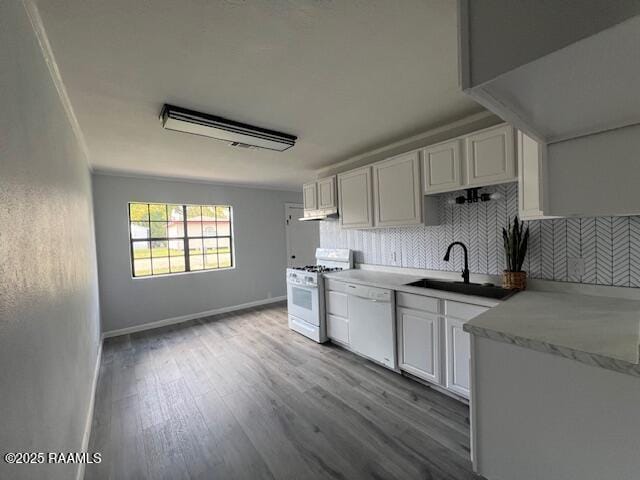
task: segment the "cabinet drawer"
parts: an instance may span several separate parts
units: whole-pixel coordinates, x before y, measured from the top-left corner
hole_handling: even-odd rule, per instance
[[[440,313],[440,300],[436,298],[401,292],[397,292],[396,297],[397,306],[434,313]]]
[[[346,285],[348,285],[344,282],[335,280],[327,279],[325,281],[325,291],[329,291],[346,292],[347,290]]]
[[[333,340],[349,345],[349,322],[347,318],[345,318],[329,314],[326,315],[327,325],[327,336]]]
[[[454,317],[463,320],[467,321],[489,310],[489,308],[481,306],[474,305],[458,302],[447,300],[445,303],[445,313],[447,317]]]
[[[326,307],[327,313],[344,317],[348,317],[348,298],[347,294],[341,292],[335,291],[328,291],[326,295]]]

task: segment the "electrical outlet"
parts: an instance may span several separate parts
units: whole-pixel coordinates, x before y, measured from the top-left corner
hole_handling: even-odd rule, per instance
[[[399,266],[400,264],[401,255],[396,251],[392,251],[394,252],[391,252],[391,264],[394,266]]]
[[[573,281],[580,282],[584,273],[585,266],[584,263],[584,259],[580,257],[568,257],[567,261],[568,275],[568,280]]]

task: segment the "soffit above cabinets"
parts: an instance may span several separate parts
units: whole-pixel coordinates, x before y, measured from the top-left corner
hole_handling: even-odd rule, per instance
[[[640,74],[640,16],[634,16],[572,43],[562,45],[555,50],[521,64],[502,65],[488,74],[482,67],[483,50],[488,45],[484,38],[490,34],[481,30],[490,28],[484,17],[484,24],[467,11],[466,21],[461,21],[461,83],[466,93],[489,109],[528,134],[544,143],[554,143],[640,123],[640,96],[637,91]],[[545,29],[558,29],[558,25],[541,24],[538,36],[545,34]],[[494,55],[511,47],[495,44]],[[521,46],[527,45],[523,39],[513,39],[519,41]],[[529,18],[530,23],[543,18]],[[461,18],[465,19],[465,11],[461,10]],[[636,11],[630,8],[623,13]]]

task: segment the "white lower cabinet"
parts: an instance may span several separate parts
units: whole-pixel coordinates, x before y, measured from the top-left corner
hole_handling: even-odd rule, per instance
[[[420,378],[439,384],[441,383],[440,340],[440,328],[441,318],[436,314],[405,308],[397,307],[398,341],[398,351],[400,368]]]
[[[327,336],[331,339],[338,342],[346,345],[350,345],[349,332],[349,322],[348,318],[338,316],[330,314],[327,314]]]
[[[398,356],[400,369],[417,377],[440,386],[464,398],[469,398],[470,390],[470,335],[462,330],[464,323],[487,310],[487,307],[424,296],[398,292],[396,316],[397,324]]]
[[[349,327],[348,296],[342,291],[345,287],[344,283],[329,281],[325,295],[325,299],[327,331],[327,335],[331,340],[348,346],[350,344]]]
[[[463,324],[489,309],[486,307],[453,301],[445,300],[444,305],[445,315],[444,319],[445,345],[445,388],[469,399],[470,389],[470,335],[463,331]]]
[[[462,330],[465,322],[456,318],[446,317],[444,320],[445,324],[446,376],[446,388],[467,398],[469,397],[470,389],[470,335]]]

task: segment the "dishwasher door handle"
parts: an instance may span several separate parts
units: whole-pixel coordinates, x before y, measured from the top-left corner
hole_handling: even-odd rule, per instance
[[[355,298],[356,298],[367,301],[374,302],[379,303],[377,302],[385,303],[389,303],[390,301],[385,300],[381,300],[369,297],[367,297],[351,293],[349,293],[349,295]]]

